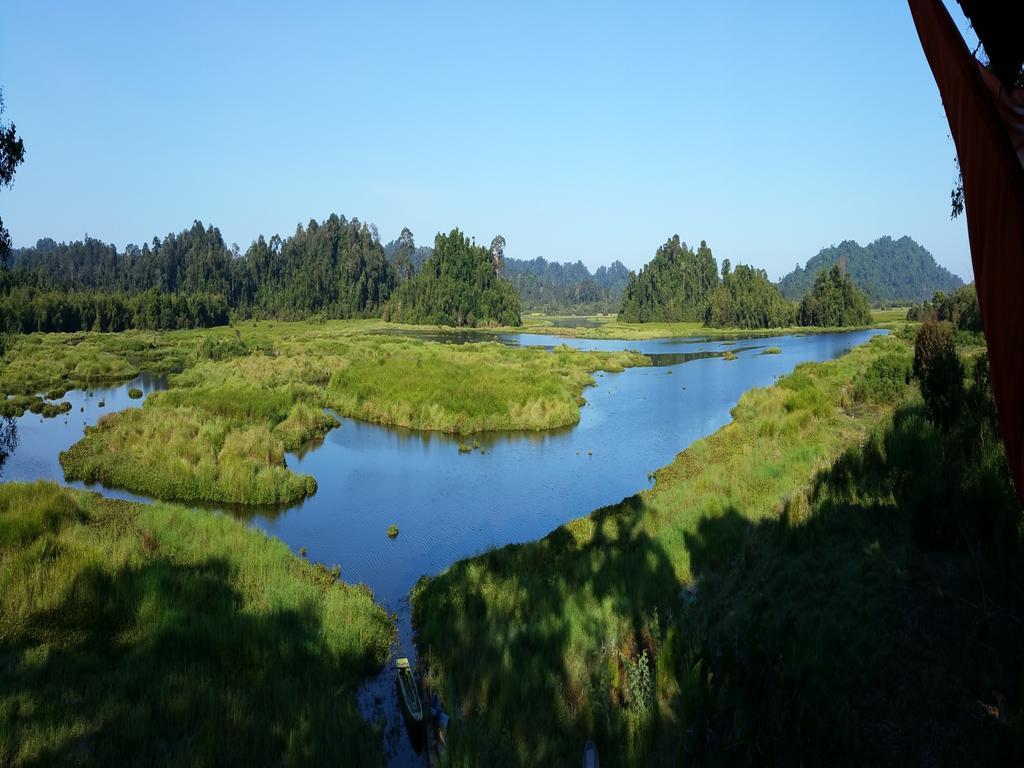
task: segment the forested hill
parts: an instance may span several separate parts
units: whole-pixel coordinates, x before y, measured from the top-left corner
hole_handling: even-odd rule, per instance
[[[384,320],[403,323],[467,326],[521,325],[520,300],[514,286],[500,276],[505,242],[502,236],[495,237],[489,249],[480,246],[456,228],[447,235],[437,234],[431,254],[416,273],[402,282],[384,308]]]
[[[378,314],[398,282],[373,225],[333,214],[322,222],[311,220],[288,237],[258,237],[243,254],[235,247],[227,247],[218,228],[196,221],[191,228],[141,245],[128,245],[122,250],[93,238],[62,244],[48,238],[37,241],[36,247],[14,250],[5,292],[19,291],[34,295],[74,291],[126,297],[154,289],[162,294],[187,295],[202,294],[223,296],[234,313],[296,319],[320,313],[334,318]]]
[[[625,322],[658,322],[703,321],[711,294],[719,284],[718,267],[711,250],[703,240],[695,252],[675,235],[657,250],[654,258],[637,273],[631,273],[623,294],[619,319]]]
[[[845,259],[845,270],[855,284],[865,292],[872,304],[917,303],[928,299],[938,291],[951,293],[964,284],[962,280],[937,263],[929,251],[906,235],[897,240],[885,236],[863,247],[854,241],[843,241],[838,245],[823,249],[802,268],[798,264],[795,270],[781,279],[778,286],[786,299],[799,299],[812,289],[817,275]]]
[[[531,260],[505,259],[502,275],[518,289],[524,311],[541,311],[551,313],[579,313],[618,312],[622,293],[629,278],[629,270],[617,260],[607,267],[601,266],[593,274],[581,261],[563,263],[551,262],[539,257]]]

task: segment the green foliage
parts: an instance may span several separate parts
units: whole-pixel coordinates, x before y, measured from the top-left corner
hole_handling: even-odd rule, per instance
[[[641,269],[640,274],[631,273],[623,294],[619,320],[624,322],[639,323],[656,321],[669,322],[704,320],[708,299],[719,281],[717,265],[709,247],[703,240],[698,249],[693,251],[675,235],[657,250],[654,259]]]
[[[942,428],[952,424],[963,401],[963,367],[956,349],[954,337],[950,326],[931,317],[922,324],[917,334],[914,347],[913,373],[918,382],[925,405],[933,421]]]
[[[805,326],[830,327],[863,326],[872,323],[871,313],[865,295],[856,287],[848,274],[842,271],[838,265],[834,265],[829,271],[819,273],[815,280],[813,288],[801,301],[797,317],[798,324]]]
[[[885,336],[828,363],[803,365],[776,386],[746,393],[733,411],[733,423],[693,445],[656,473],[655,488],[560,527],[540,541],[504,547],[454,564],[442,574],[421,581],[412,593],[417,645],[444,699],[458,701],[463,716],[451,731],[447,756],[454,765],[557,765],[575,760],[582,742],[593,737],[608,765],[727,764],[824,764],[902,763],[954,753],[973,764],[1004,764],[1020,741],[1013,728],[993,718],[975,718],[976,698],[962,696],[963,690],[988,690],[1024,673],[1019,658],[1019,570],[986,568],[986,560],[934,554],[915,545],[916,510],[929,508],[981,521],[967,529],[989,557],[998,541],[1019,542],[1020,516],[998,439],[955,448],[969,465],[953,463],[940,434],[924,416],[914,387],[897,377],[910,353],[908,341]],[[894,402],[848,411],[840,406],[857,379],[903,384]],[[1020,713],[1019,697],[1004,708],[1010,723]],[[642,700],[649,702],[647,727],[638,717]],[[644,692],[645,652],[651,693]],[[649,621],[654,605],[665,622]],[[890,420],[893,406],[909,414]],[[979,588],[978,576],[995,576]]]
[[[11,186],[17,168],[24,160],[25,148],[23,139],[17,135],[16,126],[12,123],[6,123],[0,122],[0,188]],[[0,269],[6,270],[11,249],[11,242],[9,233],[0,218]],[[5,107],[2,91],[0,89],[0,117],[4,113]]]
[[[129,245],[122,252],[93,238],[60,244],[48,238],[15,252],[14,269],[0,294],[21,288],[22,294],[5,299],[0,308],[15,330],[122,330],[126,328],[165,329],[225,324],[228,308],[237,316],[307,317],[319,313],[332,317],[363,317],[378,314],[398,281],[372,225],[333,214],[322,222],[311,221],[288,238],[259,236],[244,254],[228,249],[218,229],[196,221],[191,228],[139,246]]]
[[[152,289],[141,294],[131,295],[73,291],[45,291],[30,287],[17,287],[0,297],[0,325],[13,333],[89,331],[116,332],[132,329],[163,330],[182,328],[203,328],[228,324],[228,306],[223,296],[205,293],[179,294],[160,293]]]
[[[169,500],[274,505],[296,501],[317,491],[313,476],[293,474],[286,469],[283,442],[263,424],[249,424],[206,414],[195,408],[181,407],[159,407],[159,396],[152,396],[143,407],[105,415],[92,427],[86,427],[84,438],[59,455],[67,479],[98,482]]]
[[[433,252],[416,274],[400,286],[384,309],[384,319],[392,322],[457,326],[520,325],[520,301],[514,287],[499,276],[489,250],[474,243],[457,228],[447,235],[437,234]]]
[[[694,571],[712,560],[733,569],[739,560],[725,531],[696,556],[691,541],[702,520],[727,521],[728,513],[748,523],[770,517],[778,500],[803,485],[846,446],[858,444],[880,417],[876,408],[849,415],[838,406],[854,375],[903,342],[882,337],[830,363],[805,365],[774,387],[749,391],[734,409],[734,423],[689,447],[670,466],[657,470],[655,488],[560,527],[540,541],[503,547],[457,563],[438,576],[422,580],[413,591],[413,619],[421,662],[433,667],[443,699],[458,701],[464,716],[450,734],[448,756],[455,765],[558,765],[576,758],[580,744],[593,737],[610,765],[677,764],[681,759],[691,727],[698,733],[699,722],[681,719],[678,706],[692,674],[687,657],[680,654],[676,623],[685,609]],[[638,728],[637,701],[649,701],[649,724]],[[646,652],[651,693],[643,697],[643,665],[635,661]],[[656,606],[659,616],[674,617],[663,632],[648,618]]]
[[[140,388],[136,387],[131,387],[128,392],[129,398],[134,399],[138,399],[142,398],[144,393]]]
[[[931,317],[948,322],[955,328],[963,331],[982,332],[983,327],[980,309],[974,283],[958,288],[951,296],[938,291],[930,302],[926,301],[910,307],[905,318],[909,321],[923,321]]]
[[[885,236],[863,247],[852,241],[845,241],[836,246],[823,249],[802,268],[798,264],[793,272],[783,277],[778,285],[784,297],[797,300],[812,289],[818,274],[843,261],[847,272],[857,287],[865,293],[872,305],[906,304],[925,300],[937,291],[952,292],[963,284],[959,277],[937,264],[929,252],[908,236],[895,240]]]
[[[50,764],[143,765],[312,765],[365,765],[382,763],[379,734],[358,715],[357,686],[384,663],[395,631],[385,611],[375,604],[367,589],[341,584],[324,569],[295,558],[283,544],[229,517],[164,505],[130,504],[42,483],[0,485],[0,763],[13,766]]]
[[[387,531],[387,536],[392,539],[396,538],[399,534],[399,530],[398,526],[394,524],[389,524]]]
[[[908,351],[902,347],[873,360],[870,365],[854,377],[852,385],[852,394],[855,402],[888,405],[898,402],[902,399],[911,380],[913,360]]]
[[[720,328],[778,328],[794,325],[796,317],[796,306],[783,298],[776,286],[769,281],[765,271],[741,264],[730,270],[726,270],[727,262],[723,262],[723,282],[713,290],[710,296],[704,318],[705,325]]]

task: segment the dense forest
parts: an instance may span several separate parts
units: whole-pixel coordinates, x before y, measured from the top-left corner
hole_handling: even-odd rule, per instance
[[[489,249],[478,245],[456,228],[447,235],[438,234],[435,239],[433,251],[417,272],[401,284],[383,310],[384,320],[404,323],[462,326],[521,325],[519,296],[514,287],[500,276],[503,255],[504,239],[498,235]]]
[[[930,252],[906,235],[897,240],[885,236],[863,247],[854,241],[843,241],[839,245],[823,249],[802,268],[798,264],[794,270],[779,281],[781,293],[788,299],[797,300],[811,290],[819,273],[842,261],[853,282],[866,294],[872,305],[890,305],[924,301],[938,291],[950,293],[963,285],[962,280],[936,262]]]
[[[619,319],[625,322],[674,322],[703,320],[710,294],[718,285],[718,268],[710,248],[703,240],[695,252],[675,235],[658,249],[653,260],[636,273],[631,273],[623,293]]]
[[[741,264],[731,269],[729,259],[724,259],[722,267],[722,281],[711,294],[705,315],[705,324],[710,327],[731,328],[761,328],[790,326],[794,324],[797,312],[795,304],[783,298],[776,285],[770,281],[764,270]]]
[[[561,263],[552,262],[539,257],[531,260],[505,259],[502,275],[518,289],[524,310],[554,314],[593,314],[618,312],[620,306],[622,293],[629,279],[629,270],[617,259],[609,267],[601,266],[593,274],[581,261]]]
[[[653,260],[637,274],[632,272],[623,295],[619,319],[625,322],[659,322],[702,321],[707,327],[730,328],[769,328],[793,325],[833,327],[866,325],[872,323],[867,297],[854,283],[840,263],[819,274],[812,287],[798,305],[786,299],[764,270],[741,264],[733,270],[728,259],[724,259],[720,280],[712,253],[705,241],[695,252],[675,236],[658,249]]]
[[[228,249],[218,229],[196,221],[191,228],[139,246],[129,245],[122,250],[92,238],[59,244],[50,239],[39,240],[36,246],[15,251],[9,277],[12,287],[24,286],[39,289],[39,295],[54,291],[98,292],[127,302],[128,297],[150,290],[176,295],[209,294],[222,295],[232,311],[241,316],[305,317],[319,313],[335,317],[359,317],[378,313],[397,283],[396,273],[386,258],[374,228],[360,221],[332,215],[321,223],[312,220],[288,238],[259,236],[243,255],[235,246]]]
[[[810,292],[802,298],[796,319],[800,325],[830,327],[867,325],[871,323],[871,315],[866,295],[856,286],[848,273],[844,272],[839,264],[834,264],[831,269],[819,273]]]

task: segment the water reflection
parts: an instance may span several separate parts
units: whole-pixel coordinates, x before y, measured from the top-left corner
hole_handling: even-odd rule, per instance
[[[9,456],[14,452],[18,445],[18,433],[17,424],[13,417],[4,416],[0,418],[0,477],[2,477],[3,468],[5,465]]]

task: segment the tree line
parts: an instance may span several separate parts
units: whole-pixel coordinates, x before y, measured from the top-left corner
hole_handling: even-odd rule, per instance
[[[224,296],[205,292],[179,293],[163,293],[155,289],[132,295],[91,291],[66,291],[46,290],[20,285],[0,297],[0,326],[13,333],[90,331],[101,332],[118,332],[131,329],[160,330],[210,327],[228,324],[229,310]]]
[[[831,327],[867,325],[872,321],[867,298],[839,263],[818,273],[813,284],[798,304],[786,299],[764,270],[740,264],[733,269],[728,259],[723,260],[720,278],[716,261],[710,248],[704,240],[696,250],[690,248],[675,235],[659,248],[654,257],[639,273],[630,273],[618,318],[625,322],[702,322],[709,327],[755,329],[795,325]]]
[[[955,329],[976,332],[983,332],[982,317],[974,283],[961,287],[949,295],[941,291],[935,293],[931,300],[910,307],[907,316],[908,320],[926,321],[933,318],[938,321],[949,322]]]

